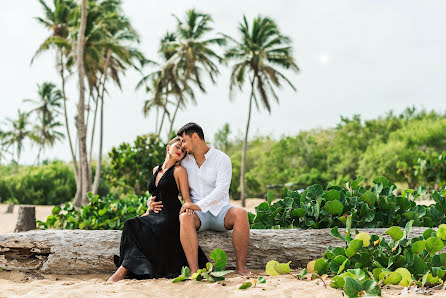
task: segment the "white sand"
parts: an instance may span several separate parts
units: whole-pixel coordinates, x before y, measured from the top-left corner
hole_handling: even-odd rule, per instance
[[[39,276],[30,274],[11,272],[0,272],[0,297],[16,297],[20,296],[35,297],[103,297],[107,296],[120,297],[227,297],[239,296],[270,297],[328,297],[333,298],[342,297],[342,291],[333,289],[327,286],[330,281],[326,280],[327,288],[318,280],[312,280],[301,281],[296,278],[297,271],[292,271],[292,274],[273,277],[266,276],[267,282],[254,288],[243,290],[238,290],[239,285],[254,279],[238,276],[233,274],[228,276],[227,280],[215,283],[190,281],[174,284],[169,279],[143,280],[125,280],[115,283],[106,283],[107,275],[60,276],[52,275]],[[395,287],[383,290],[383,297],[397,297],[403,287]],[[433,291],[433,297],[446,297],[446,291]],[[421,295],[410,294],[403,297],[420,297]],[[265,276],[264,271],[259,274]]]
[[[265,272],[256,271],[260,276],[265,276],[267,280],[266,284],[260,285],[258,287],[245,290],[238,290],[239,286],[245,282],[254,279],[238,276],[234,274],[229,275],[225,281],[211,284],[206,282],[200,282],[190,281],[173,285],[169,279],[146,280],[142,281],[134,280],[125,280],[112,284],[105,281],[110,276],[105,274],[95,275],[78,275],[72,276],[29,274],[17,272],[10,272],[0,271],[0,297],[17,297],[21,296],[34,297],[103,297],[107,296],[122,297],[144,297],[148,296],[161,297],[194,297],[207,296],[213,297],[244,296],[267,297],[328,297],[333,298],[342,297],[342,291],[329,288],[327,283],[326,289],[320,281],[301,281],[296,278],[297,271],[292,271],[292,274],[273,277],[266,276]],[[14,214],[5,214],[7,204],[0,204],[0,234],[13,232],[19,207],[15,205]],[[36,206],[36,218],[43,221],[51,212],[52,206]],[[383,297],[398,297],[402,287],[395,287],[383,290]],[[254,207],[264,200],[261,199],[248,199],[246,209],[254,212]],[[446,297],[446,291],[434,291],[434,297]],[[403,297],[420,297],[421,295],[410,294]],[[230,201],[235,205],[240,206],[240,201]]]

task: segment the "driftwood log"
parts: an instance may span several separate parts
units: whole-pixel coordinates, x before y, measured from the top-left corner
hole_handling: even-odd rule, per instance
[[[7,270],[14,270],[28,272],[38,272],[50,274],[76,274],[99,273],[111,273],[116,269],[113,262],[113,255],[119,253],[119,246],[121,231],[113,230],[48,230],[46,231],[33,231],[0,235],[0,266]],[[311,260],[321,257],[329,245],[333,247],[342,246],[343,242],[329,235],[329,229],[308,230],[289,229],[291,230],[251,230],[249,250],[247,264],[250,269],[263,269],[268,261],[273,259],[282,262],[292,261],[291,268],[304,267]],[[198,234],[200,245],[208,257],[211,250],[215,248],[222,248],[228,254],[228,268],[235,268],[235,258],[231,238],[231,232],[220,232],[206,231]],[[410,237],[419,237],[426,228],[413,228]],[[388,229],[359,229],[370,233],[381,234]]]
[[[36,223],[35,206],[20,206],[19,208],[18,217],[16,225],[14,232],[21,232],[28,231],[36,229]]]
[[[14,208],[14,204],[13,203],[9,203],[11,204],[8,204],[7,209],[5,213],[13,213]]]

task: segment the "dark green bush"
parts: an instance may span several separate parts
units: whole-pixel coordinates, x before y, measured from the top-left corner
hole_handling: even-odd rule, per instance
[[[254,229],[289,228],[301,228],[305,229],[314,228],[328,228],[338,226],[345,226],[346,218],[351,215],[353,223],[352,228],[370,228],[389,227],[394,225],[403,226],[412,219],[414,226],[420,226],[433,227],[446,222],[446,190],[440,193],[434,190],[431,195],[436,203],[429,206],[416,205],[414,199],[422,195],[426,195],[426,189],[422,186],[415,190],[410,189],[403,191],[401,195],[395,195],[396,186],[385,177],[378,177],[373,180],[374,186],[368,189],[360,185],[363,178],[359,177],[355,181],[347,183],[345,187],[330,186],[325,190],[319,185],[313,185],[309,187],[301,194],[294,190],[284,189],[282,199],[273,203],[274,197],[272,192],[268,192],[268,201],[262,203],[255,208],[257,214],[249,213],[250,226]]]
[[[18,172],[0,177],[0,202],[11,201],[22,204],[47,205],[63,203],[73,199],[76,191],[75,180],[71,166],[59,161],[55,161],[49,164],[40,166],[21,167]]]
[[[163,162],[166,154],[165,144],[160,141],[158,135],[144,135],[138,136],[132,145],[128,143],[122,143],[117,147],[113,147],[109,154],[110,160],[110,167],[104,172],[105,178],[112,187],[112,192],[119,194],[127,194],[134,193],[138,195],[146,193],[148,180],[152,175],[152,169],[157,165]]]
[[[72,203],[65,203],[64,207],[56,206],[53,208],[52,213],[45,222],[37,221],[39,229],[57,228],[55,229],[78,229],[97,230],[122,229],[125,220],[144,214],[147,208],[146,206],[148,197],[144,196],[139,197],[135,195],[130,195],[124,198],[117,198],[110,194],[102,198],[98,195],[94,196],[90,192],[89,196],[90,202],[79,210],[76,209]]]

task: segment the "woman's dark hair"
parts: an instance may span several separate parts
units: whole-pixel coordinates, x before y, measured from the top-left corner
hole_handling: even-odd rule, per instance
[[[177,136],[182,138],[183,134],[189,135],[187,136],[192,137],[193,133],[197,133],[197,134],[201,140],[205,140],[203,131],[201,127],[197,124],[192,122],[190,122],[181,127],[177,132]]]

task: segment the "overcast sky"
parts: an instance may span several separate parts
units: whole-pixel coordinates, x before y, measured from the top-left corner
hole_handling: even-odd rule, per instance
[[[390,110],[399,112],[410,106],[444,112],[446,108],[446,39],[444,31],[446,27],[446,1],[338,0],[292,0],[218,1],[200,0],[158,1],[124,0],[123,9],[142,38],[140,49],[150,59],[158,59],[157,52],[159,41],[166,31],[174,29],[175,23],[172,13],[182,17],[187,9],[195,8],[213,16],[215,31],[238,37],[237,27],[244,14],[250,19],[260,14],[271,17],[277,22],[281,31],[292,38],[296,61],[302,71],[298,74],[287,74],[297,87],[298,93],[286,88],[279,91],[280,105],[274,103],[270,114],[263,110],[253,112],[250,135],[270,135],[277,138],[283,135],[295,135],[301,130],[334,127],[341,117],[361,113],[363,120],[383,115]],[[32,66],[29,62],[35,51],[48,34],[32,17],[43,15],[37,0],[16,0],[12,1],[0,1],[0,83],[0,123],[7,118],[16,118],[17,108],[28,109],[22,103],[23,98],[37,98],[37,84],[50,80],[60,86],[60,80],[55,70],[54,53],[43,54]],[[179,114],[174,128],[192,120],[202,125],[208,138],[212,140],[214,133],[228,121],[235,135],[240,135],[246,124],[248,104],[248,92],[237,94],[234,101],[229,102],[228,91],[230,69],[223,66],[216,85],[207,84],[207,94],[196,93],[198,106],[190,106]],[[145,119],[141,111],[146,95],[141,91],[134,91],[141,74],[130,70],[123,80],[123,91],[110,87],[110,96],[106,98],[104,152],[124,141],[131,141],[137,136],[154,130],[154,113]],[[61,143],[43,154],[44,158],[69,160],[68,144]],[[67,92],[71,105],[70,118],[74,117],[75,103],[78,97],[76,76],[70,79]],[[30,164],[35,160],[36,149],[27,144],[21,162]]]

